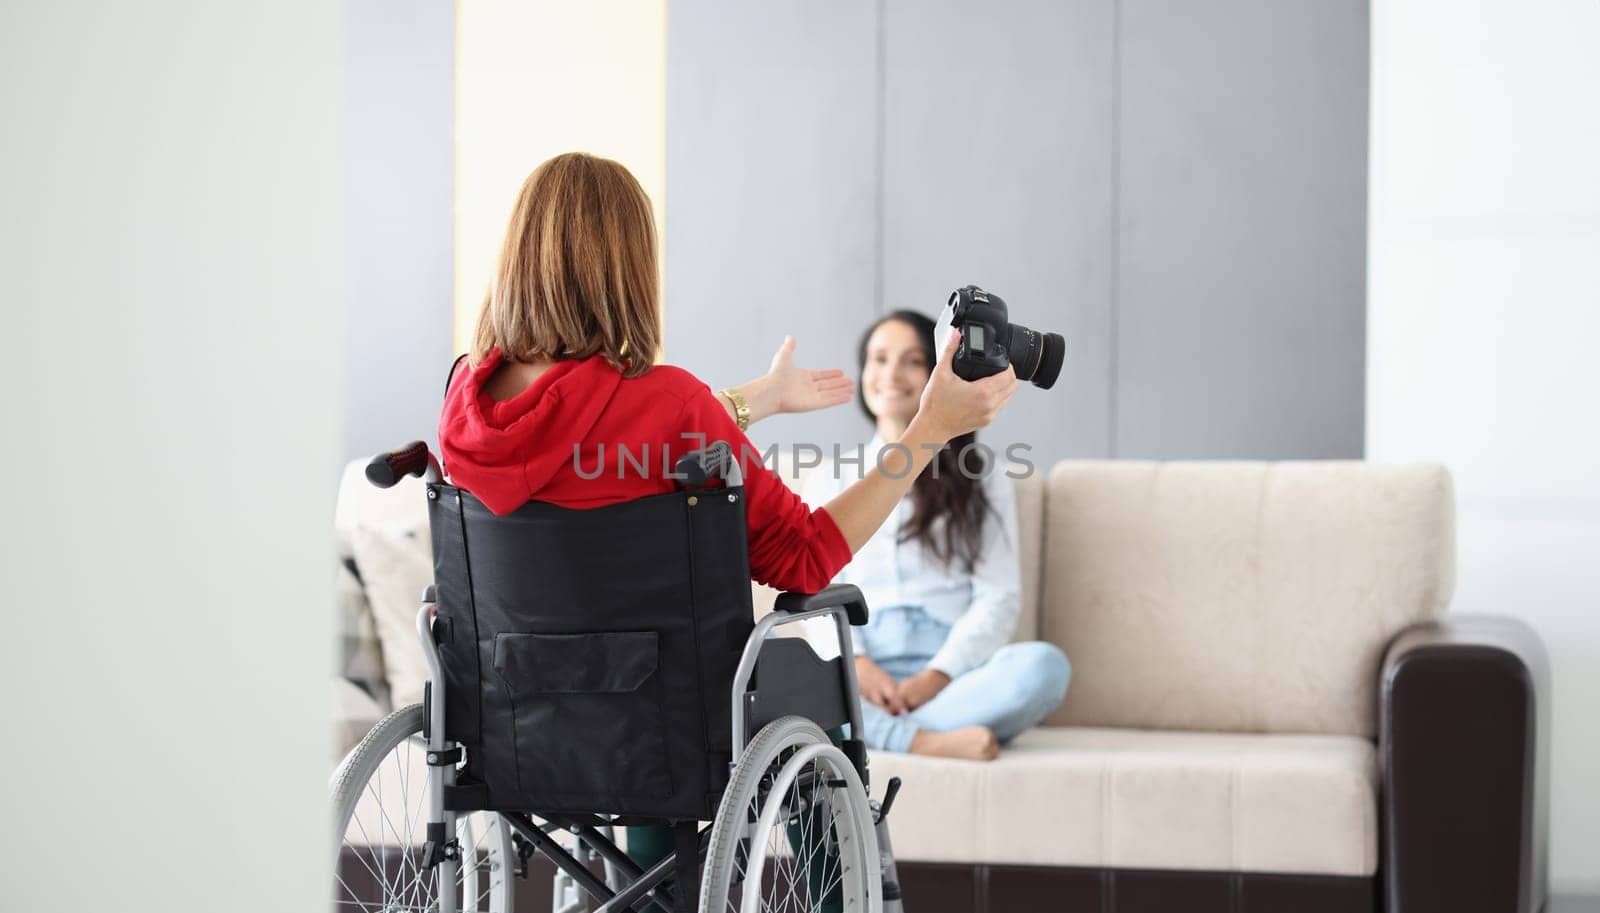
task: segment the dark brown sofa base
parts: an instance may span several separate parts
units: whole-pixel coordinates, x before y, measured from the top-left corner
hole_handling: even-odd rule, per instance
[[[1025,866],[997,866],[900,862],[898,868],[906,913],[1375,913],[1376,884],[1372,878]],[[556,868],[547,858],[537,854],[528,860],[529,876],[516,882],[513,913],[547,913],[551,908],[551,880]],[[340,876],[364,897],[374,896],[370,871],[347,852]]]
[[[897,865],[907,913],[1371,913],[1378,909],[1375,878],[1219,872],[1159,871],[1117,869],[901,862]]]

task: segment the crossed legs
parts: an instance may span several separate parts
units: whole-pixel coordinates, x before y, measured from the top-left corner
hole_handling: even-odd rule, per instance
[[[1070,678],[1070,665],[1062,651],[1050,644],[1036,641],[1005,645],[982,665],[951,681],[938,695],[909,714],[894,716],[867,700],[862,699],[863,738],[869,748],[901,752],[917,750],[913,743],[922,735],[922,753],[945,754],[941,740],[925,738],[931,734],[952,734],[974,727],[986,728],[1001,745],[1045,719],[1063,700]],[[885,671],[898,680],[919,672],[923,662],[885,664]]]

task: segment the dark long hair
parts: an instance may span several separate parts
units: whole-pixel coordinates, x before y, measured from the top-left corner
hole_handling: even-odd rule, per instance
[[[975,433],[970,432],[951,440],[914,482],[911,490],[912,512],[899,531],[899,542],[917,541],[948,567],[958,560],[969,573],[979,556],[983,523],[990,506],[981,478],[991,468],[984,464],[985,452],[976,449],[968,454],[966,473],[958,464],[961,452],[975,441]],[[896,310],[875,321],[860,338],[858,363],[859,373],[865,370],[869,338],[877,328],[890,321],[902,322],[916,332],[926,364],[931,372],[936,364],[935,322],[923,314],[908,310]],[[864,383],[858,383],[858,403],[868,419],[875,422],[876,417],[867,406]],[[940,536],[935,534],[936,522],[941,518],[946,519]]]

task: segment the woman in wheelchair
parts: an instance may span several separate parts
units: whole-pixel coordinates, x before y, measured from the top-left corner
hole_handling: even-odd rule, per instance
[[[834,580],[858,586],[874,610],[867,626],[851,629],[867,746],[874,749],[987,760],[997,757],[998,746],[1045,719],[1063,700],[1070,675],[1068,660],[1056,646],[1041,642],[1011,643],[1021,608],[1014,493],[1002,466],[986,465],[971,432],[957,437],[937,457],[937,471],[921,474],[889,518]],[[866,448],[866,466],[886,443],[899,439],[916,417],[935,362],[934,322],[923,314],[901,310],[872,323],[861,339],[859,405],[878,431]],[[812,504],[833,496],[850,481],[837,470],[811,472],[803,491]]]
[[[814,511],[758,461],[743,431],[749,422],[776,411],[819,405],[839,389],[824,371],[807,391],[801,382],[785,390],[767,390],[761,381],[716,393],[683,368],[654,364],[660,349],[660,296],[656,236],[649,201],[633,176],[615,162],[572,152],[537,167],[521,188],[506,234],[494,282],[479,313],[472,351],[449,384],[437,435],[445,469],[454,484],[471,492],[497,513],[509,513],[530,500],[588,509],[673,490],[674,480],[662,469],[704,440],[727,440],[743,458],[752,577],[780,589],[814,591],[826,585],[889,516],[939,445],[987,425],[1015,392],[1016,377],[1011,370],[976,382],[961,381],[946,365],[931,373],[916,414],[898,433],[899,447],[876,469]],[[787,358],[788,343],[774,362]]]
[[[495,276],[479,315],[471,351],[452,371],[438,429],[440,452],[452,488],[469,494],[495,515],[520,516],[527,506],[579,509],[582,515],[676,491],[682,478],[671,471],[683,455],[713,440],[731,444],[742,472],[749,577],[779,589],[813,593],[824,588],[895,510],[940,445],[987,425],[1016,390],[1012,371],[974,382],[961,381],[945,363],[929,374],[914,414],[894,429],[898,447],[872,471],[813,510],[765,466],[743,433],[750,422],[778,412],[816,408],[848,399],[850,385],[840,372],[804,371],[792,365],[793,340],[785,340],[765,378],[715,394],[691,372],[655,362],[660,350],[661,309],[656,234],[649,200],[631,173],[613,161],[573,152],[545,161],[523,183],[507,228]],[[637,869],[647,869],[672,848],[673,830],[630,828],[629,853]],[[792,852],[799,857],[847,832],[838,821],[802,836],[808,817],[789,818]],[[744,869],[748,842],[722,848],[713,830],[705,877],[712,886],[712,858],[726,849]],[[837,871],[832,886],[811,884],[813,899],[827,894],[831,909],[840,892]],[[806,740],[777,733],[791,740],[777,758],[800,752]],[[734,902],[702,897],[707,909],[739,909]],[[843,787],[844,778],[824,776],[811,786]],[[757,785],[743,784],[737,769],[727,793]],[[471,568],[483,560],[514,561],[472,552]],[[773,788],[770,772],[760,781],[762,793]],[[750,753],[776,723],[750,741]],[[442,617],[446,582],[438,577]],[[540,687],[559,692],[561,683],[547,680]],[[678,828],[677,854],[687,851]],[[549,549],[574,548],[556,539]],[[599,676],[575,665],[576,675]]]

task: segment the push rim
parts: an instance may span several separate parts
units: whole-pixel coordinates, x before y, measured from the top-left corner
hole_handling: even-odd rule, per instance
[[[768,911],[837,911],[877,913],[882,903],[877,849],[866,795],[853,766],[812,721],[790,716],[768,725],[750,742],[725,793],[714,824],[701,895],[701,913],[764,913]]]

